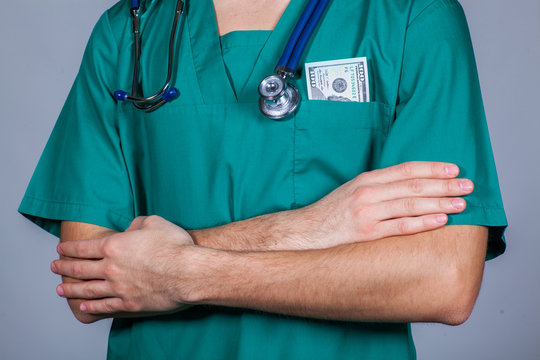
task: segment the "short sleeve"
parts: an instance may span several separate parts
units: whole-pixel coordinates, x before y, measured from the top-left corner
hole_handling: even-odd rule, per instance
[[[435,0],[415,17],[409,24],[406,35],[396,115],[384,146],[379,167],[385,167],[408,161],[420,160],[449,162],[457,164],[461,169],[460,177],[470,178],[475,184],[475,191],[466,198],[468,206],[464,213],[449,216],[449,225],[482,225],[490,227],[487,259],[503,254],[505,249],[504,230],[507,224],[502,202],[485,116],[471,40],[463,10],[456,0]]]
[[[107,13],[105,13],[96,24],[85,51],[80,70],[33,175],[19,208],[19,212],[52,234],[59,236],[61,220],[68,220],[89,223],[117,230],[123,230],[128,227],[134,213],[132,193],[123,155],[117,127],[116,105],[112,95],[115,82],[115,71],[118,55],[118,48],[111,33]]]

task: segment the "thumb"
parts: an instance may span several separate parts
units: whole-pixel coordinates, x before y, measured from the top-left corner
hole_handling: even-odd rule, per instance
[[[148,217],[146,216],[139,216],[132,221],[130,225],[125,231],[128,231],[139,230],[142,228],[144,220]]]

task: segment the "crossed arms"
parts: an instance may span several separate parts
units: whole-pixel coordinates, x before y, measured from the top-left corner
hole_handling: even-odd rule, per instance
[[[474,190],[471,181],[457,178],[459,170],[452,164],[416,162],[362,174],[307,208],[271,214],[211,229],[187,231],[161,218],[153,216],[136,218],[126,232],[118,233],[93,225],[70,222],[62,222],[61,244],[57,248],[63,259],[52,262],[53,271],[64,276],[64,283],[57,287],[59,295],[66,297],[76,317],[83,322],[91,322],[105,317],[138,316],[175,311],[182,304],[210,304],[249,308],[287,314],[321,318],[366,321],[432,321],[459,325],[470,315],[480,288],[487,244],[487,229],[480,226],[445,226],[447,214],[461,212],[465,207],[463,196]]]

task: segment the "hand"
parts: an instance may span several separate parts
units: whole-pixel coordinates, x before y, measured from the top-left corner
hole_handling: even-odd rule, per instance
[[[473,183],[466,179],[456,179],[460,169],[455,165],[435,162],[409,162],[387,168],[364,173],[338,188],[317,202],[302,209],[297,210],[290,221],[304,223],[302,238],[309,243],[308,248],[325,248],[347,243],[375,240],[393,236],[414,234],[439,228],[447,223],[447,214],[462,212],[466,206],[465,200],[458,197],[470,194],[473,190]]]
[[[63,297],[77,299],[87,299],[80,306],[81,311],[91,314],[110,315],[121,313],[156,312],[167,311],[178,308],[183,301],[183,295],[188,293],[190,289],[182,285],[182,256],[186,248],[192,248],[193,242],[188,233],[181,228],[157,216],[137,217],[125,232],[116,234],[99,239],[75,241],[61,243],[57,249],[59,254],[74,259],[54,261],[51,266],[54,273],[85,281],[72,283],[63,283],[57,287],[58,294]]]

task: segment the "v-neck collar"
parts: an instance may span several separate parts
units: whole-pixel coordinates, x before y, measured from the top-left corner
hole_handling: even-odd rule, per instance
[[[237,102],[237,98],[227,74],[221,49],[216,17],[212,0],[197,0],[190,3],[186,13],[188,25],[193,61],[204,103],[232,103]],[[250,83],[259,81],[266,76],[272,74],[282,52],[304,4],[303,0],[290,0],[290,2],[270,35],[259,56],[242,92],[238,94],[239,99],[244,96],[243,91],[253,91]]]

